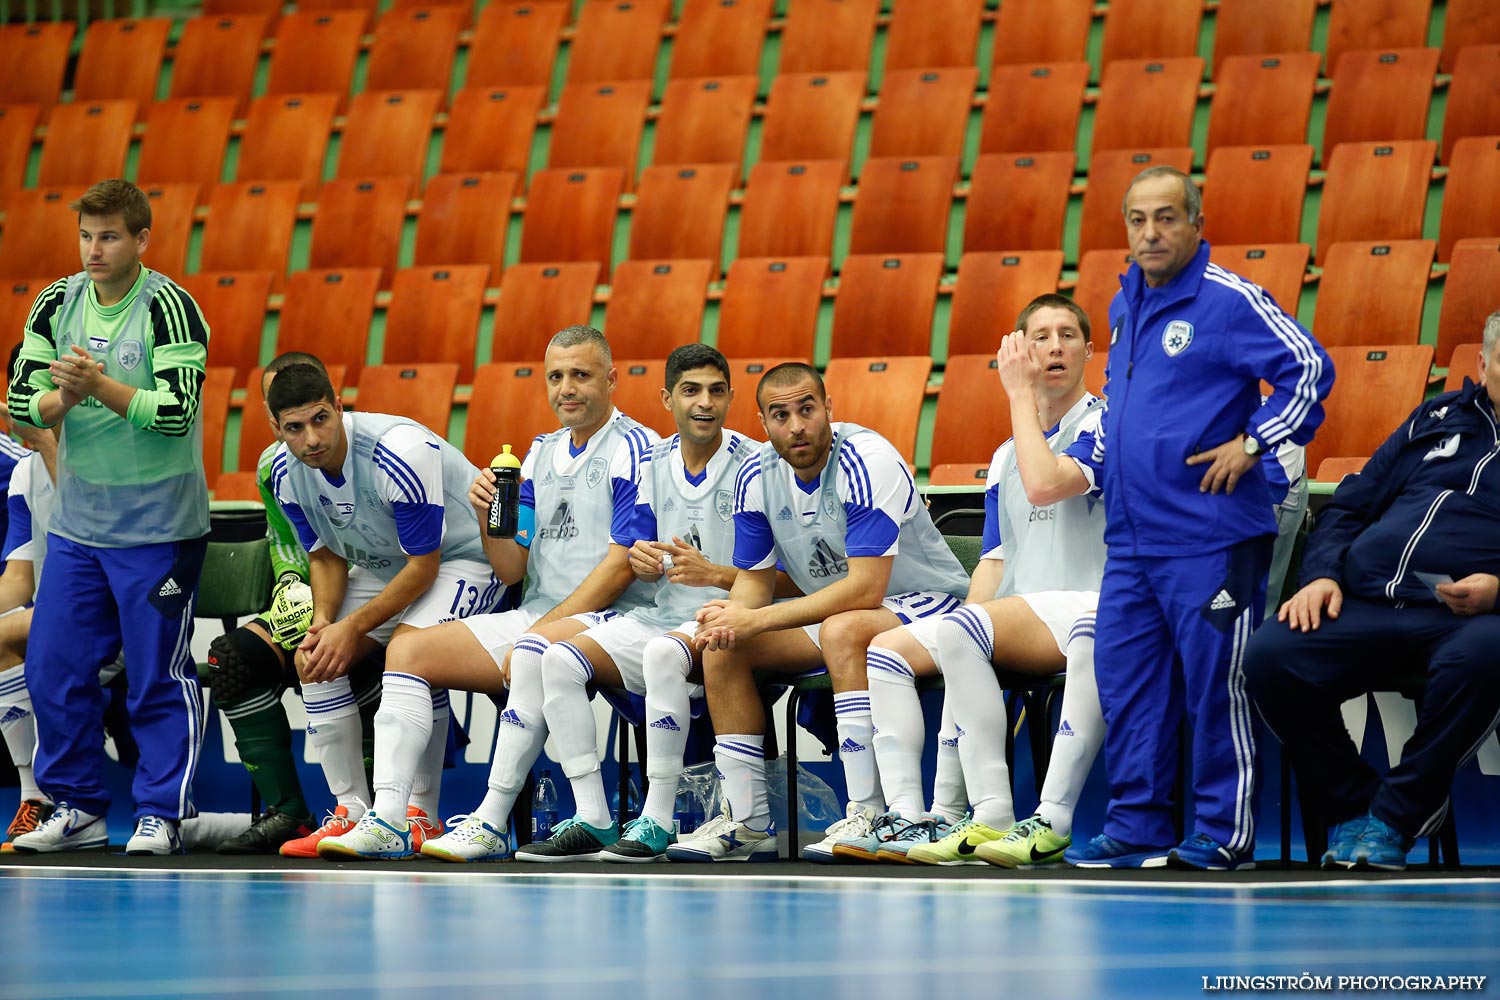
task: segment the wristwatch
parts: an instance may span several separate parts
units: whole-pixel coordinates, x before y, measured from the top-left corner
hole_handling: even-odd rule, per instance
[[[1244,452],[1250,456],[1258,456],[1264,449],[1260,442],[1250,434],[1246,434],[1244,438],[1243,445]]]

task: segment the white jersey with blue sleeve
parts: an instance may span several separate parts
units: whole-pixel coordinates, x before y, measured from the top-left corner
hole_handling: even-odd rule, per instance
[[[30,560],[34,565],[34,579],[39,579],[47,547],[46,539],[56,493],[55,486],[39,453],[29,453],[16,464],[10,479],[7,496],[9,518],[4,545],[4,560]]]

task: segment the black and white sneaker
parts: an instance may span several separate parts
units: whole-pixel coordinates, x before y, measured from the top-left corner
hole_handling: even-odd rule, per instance
[[[618,824],[613,822],[606,828],[596,828],[574,817],[559,823],[551,839],[516,850],[514,857],[517,861],[550,863],[599,860],[601,851],[614,844],[619,838]]]

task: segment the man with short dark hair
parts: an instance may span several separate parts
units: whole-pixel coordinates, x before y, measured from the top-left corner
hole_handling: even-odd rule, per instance
[[[143,191],[122,179],[97,183],[70,207],[78,212],[81,272],[46,287],[28,317],[20,359],[11,376],[8,403],[11,420],[37,427],[60,426],[56,505],[48,545],[49,572],[40,580],[28,654],[38,733],[36,783],[58,806],[43,826],[16,841],[17,850],[47,852],[105,846],[109,795],[103,784],[104,759],[99,668],[125,650],[130,725],[141,750],[133,787],[137,824],[127,854],[160,854],[180,851],[179,822],[194,815],[191,787],[201,741],[202,700],[190,649],[193,604],[209,525],[199,409],[209,331],[196,304],[182,288],[140,263],[150,241],[151,209]]]
[[[1500,578],[1500,537],[1495,530],[1495,498],[1500,495],[1500,408],[1500,311],[1485,322],[1477,383],[1423,401],[1357,474],[1345,478],[1318,516],[1301,561],[1302,588],[1250,639],[1245,658],[1246,687],[1271,730],[1281,740],[1305,792],[1331,824],[1323,868],[1402,869],[1416,837],[1435,832],[1446,814],[1453,775],[1500,724],[1500,619],[1495,613]],[[1340,704],[1414,673],[1426,674],[1415,730],[1402,749],[1402,759],[1382,779],[1362,760],[1341,719]]]

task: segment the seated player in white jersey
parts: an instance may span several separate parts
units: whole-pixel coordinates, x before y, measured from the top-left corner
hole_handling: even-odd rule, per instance
[[[735,566],[740,570],[728,598],[709,602],[699,614],[695,642],[704,652],[704,677],[717,740],[715,753],[728,811],[667,851],[676,861],[771,859],[777,847],[768,806],[764,751],[765,718],[753,671],[795,676],[826,665],[833,685],[840,753],[850,797],[846,818],[830,827],[826,838],[801,852],[809,860],[830,861],[832,844],[844,836],[867,833],[885,806],[870,747],[873,734],[865,675],[865,653],[871,638],[898,625],[956,608],[968,582],[959,562],[937,532],[901,455],[880,435],[851,423],[832,423],[833,405],[816,370],[800,363],[778,365],[762,377],[756,395],[768,442],[742,465],[734,488]],[[804,596],[773,604],[778,562]]]
[[[617,378],[607,340],[596,329],[577,325],[558,332],[548,345],[544,362],[548,399],[562,427],[535,439],[523,462],[519,526],[513,538],[494,538],[476,525],[485,521],[496,492],[492,470],[481,470],[469,488],[470,530],[476,530],[490,565],[508,586],[529,580],[523,603],[512,611],[471,616],[396,638],[388,651],[376,731],[373,819],[336,841],[341,856],[388,858],[405,856],[410,845],[383,818],[400,816],[413,792],[413,779],[429,736],[433,690],[452,688],[495,695],[508,689],[485,799],[445,836],[422,843],[421,854],[446,861],[467,862],[509,858],[508,814],[548,736],[542,662],[551,640],[570,637],[623,611],[652,604],[656,585],[636,581],[626,555],[633,541],[639,477],[656,435],[613,407],[612,397]],[[579,806],[602,824],[595,839],[604,847],[619,839],[602,800]]]
[[[273,493],[309,553],[314,617],[294,656],[308,718],[308,742],[318,749],[323,772],[338,803],[333,814],[316,832],[281,845],[283,856],[315,857],[324,841],[350,831],[364,816],[368,800],[359,711],[349,678],[350,669],[400,636],[455,618],[484,612],[501,600],[504,589],[485,560],[466,496],[477,469],[437,434],[409,419],[377,413],[345,412],[325,372],[314,365],[289,365],[273,379],[266,403],[279,428],[282,442],[272,463]],[[430,706],[431,739],[424,745],[410,810],[388,820],[409,844],[441,833],[437,804],[449,715],[446,692]]]
[[[987,476],[982,557],[974,573],[965,607],[937,621],[920,621],[876,638],[868,656],[877,759],[891,808],[872,835],[834,846],[840,857],[940,864],[979,864],[986,860],[1009,867],[1056,862],[1068,840],[1074,806],[1102,740],[1103,725],[1092,680],[1092,618],[1104,562],[1103,511],[1096,497],[1077,496],[1051,505],[1035,504],[1026,491],[1025,473],[1032,461],[1048,461],[1098,421],[1102,406],[1084,386],[1084,368],[1091,356],[1088,316],[1069,298],[1049,293],[1030,302],[1001,346],[1000,374],[1010,400],[1014,437],[997,448]],[[1007,710],[994,667],[1043,678],[1067,670],[1062,719],[1037,815],[1014,825],[1005,745]],[[932,810],[921,814],[921,758],[924,728],[915,679],[941,671],[946,686]],[[965,817],[965,791],[974,809]]]
[[[672,412],[679,433],[654,445],[641,475],[637,506],[637,537],[628,554],[635,577],[656,586],[655,602],[597,624],[588,614],[557,622],[547,634],[552,640],[542,658],[545,721],[580,810],[550,840],[518,850],[516,860],[541,862],[593,860],[630,863],[663,861],[672,836],[672,817],[691,717],[692,674],[701,670],[701,657],[691,644],[697,626],[693,616],[710,599],[726,596],[733,579],[732,489],[738,468],[759,444],[722,426],[732,397],[728,365],[720,353],[707,345],[691,344],[675,349],[666,361],[662,403]],[[630,823],[616,840],[605,843],[601,835],[610,826],[596,748],[597,731],[588,691],[590,685],[644,696],[648,722],[647,794],[641,815]]]

